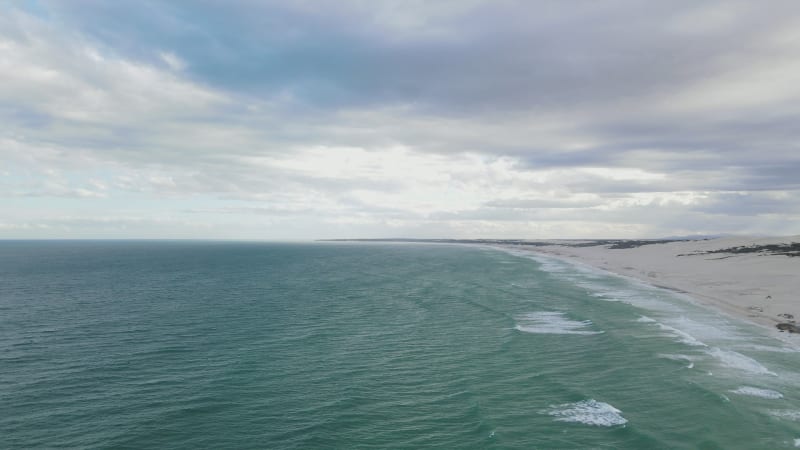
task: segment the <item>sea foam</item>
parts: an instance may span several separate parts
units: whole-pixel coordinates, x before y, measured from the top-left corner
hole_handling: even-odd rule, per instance
[[[773,410],[768,413],[774,417],[786,419],[794,421],[800,421],[800,411],[796,410]]]
[[[756,360],[735,351],[714,346],[710,346],[696,337],[699,333],[704,340],[709,339],[713,341],[738,342],[744,340],[737,332],[728,330],[727,325],[722,324],[721,328],[717,328],[717,323],[712,326],[701,324],[683,317],[670,321],[677,326],[668,325],[658,322],[653,323],[679,342],[690,346],[702,348],[703,352],[714,358],[724,366],[752,374],[777,376],[776,374],[768,369]],[[649,317],[643,316],[637,321],[650,323]],[[694,367],[691,361],[689,368]],[[684,330],[690,330],[691,334]]]
[[[597,401],[593,399],[573,403],[569,403],[551,406],[547,413],[552,416],[558,421],[587,424],[585,425],[608,427],[627,424],[627,420],[621,415],[621,411],[606,403]]]
[[[777,374],[769,370],[757,361],[751,358],[737,352],[714,347],[707,351],[708,354],[718,359],[725,366],[741,370],[752,374],[777,376]]]
[[[783,398],[783,394],[779,392],[772,390],[759,388],[748,386],[742,386],[737,389],[729,391],[737,394],[756,397],[767,399],[779,399]]]
[[[696,358],[687,355],[681,354],[659,354],[658,357],[663,359],[667,359],[675,361],[684,361],[688,362],[687,368],[694,368],[694,362]]]
[[[667,332],[671,335],[677,339],[677,341],[683,343],[687,345],[701,347],[706,347],[707,345],[700,341],[690,334],[671,326],[660,323],[657,323],[658,327],[662,330]]]
[[[604,333],[602,331],[585,330],[593,324],[590,320],[577,321],[568,319],[562,312],[533,312],[515,317],[518,322],[515,328],[520,331],[539,334],[567,334],[588,335]]]

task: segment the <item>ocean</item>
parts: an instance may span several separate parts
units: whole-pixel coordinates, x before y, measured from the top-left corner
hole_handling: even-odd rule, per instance
[[[0,243],[0,448],[47,448],[486,449],[772,449],[800,447],[800,347],[777,339],[767,331],[704,309],[685,296],[551,258],[485,248],[449,245],[340,243],[291,244],[163,241],[4,241]]]

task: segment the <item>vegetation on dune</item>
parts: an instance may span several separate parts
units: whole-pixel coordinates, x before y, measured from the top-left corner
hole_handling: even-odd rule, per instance
[[[785,244],[752,245],[746,246],[733,247],[722,249],[712,250],[696,254],[708,254],[723,253],[738,254],[759,253],[767,255],[783,255],[791,257],[800,256],[800,243],[796,242]]]

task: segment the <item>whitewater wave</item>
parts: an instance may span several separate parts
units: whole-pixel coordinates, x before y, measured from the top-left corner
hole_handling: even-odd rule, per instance
[[[663,336],[699,350],[712,358],[721,366],[749,374],[777,376],[772,371],[753,358],[737,351],[791,352],[783,346],[769,346],[756,344],[750,335],[742,331],[736,324],[717,314],[699,311],[691,317],[684,313],[685,309],[671,301],[682,295],[672,292],[666,293],[660,289],[630,280],[630,286],[623,287],[610,285],[586,274],[594,274],[596,269],[580,270],[583,266],[553,258],[536,256],[531,258],[541,263],[540,269],[570,279],[573,283],[589,289],[588,295],[601,300],[627,303],[651,311],[646,315],[640,315],[636,321],[646,326],[657,327]],[[536,312],[517,317],[516,329],[527,333],[558,334],[597,334],[603,332],[592,329],[592,322],[588,320],[578,321],[570,319],[560,312]],[[693,368],[698,359],[687,360],[687,368]],[[670,317],[662,317],[662,313],[668,313]],[[685,300],[691,303],[691,299],[687,296]]]
[[[575,266],[557,258],[549,257],[538,254],[534,254],[526,252],[513,251],[517,256],[521,256],[539,263],[539,269],[545,272],[554,273],[573,272]]]
[[[662,330],[666,332],[678,342],[695,347],[700,347],[704,353],[714,358],[724,366],[752,374],[777,376],[777,374],[771,371],[754,359],[736,351],[710,346],[696,337],[697,333],[703,334],[704,339],[729,341],[741,339],[739,335],[725,330],[717,330],[702,331],[706,328],[713,328],[682,317],[672,322],[681,327],[682,329],[654,321],[648,317],[642,315],[638,321],[648,323],[652,322]],[[678,360],[685,360],[689,362],[689,368],[694,368],[694,358],[684,357],[684,355],[659,355],[659,357]],[[688,328],[692,334],[683,330]]]
[[[774,390],[758,388],[749,386],[742,386],[737,389],[729,391],[737,394],[742,395],[757,397],[767,399],[779,399],[783,398],[783,394]]]
[[[623,425],[628,421],[621,415],[621,411],[606,403],[597,401],[593,399],[573,403],[569,403],[558,405],[553,405],[546,413],[554,417],[556,421],[579,423],[587,425],[607,427]]]
[[[688,333],[671,326],[660,323],[657,323],[658,327],[662,330],[667,332],[679,342],[683,343],[687,345],[699,347],[707,347],[707,345]]]
[[[773,346],[766,345],[752,344],[746,343],[744,344],[737,344],[736,347],[737,349],[753,351],[761,352],[774,353],[796,353],[800,352],[800,349],[784,346],[771,345]]]
[[[523,332],[539,334],[566,334],[587,335],[600,334],[604,331],[596,331],[586,330],[594,324],[589,320],[577,321],[567,318],[563,312],[533,312],[522,315],[516,317],[517,322],[516,329]]]
[[[713,347],[706,352],[720,361],[725,366],[753,374],[778,376],[777,374],[769,370],[757,361],[751,358],[737,352]]]
[[[698,316],[702,320],[697,320],[684,316],[675,317],[665,321],[670,326],[688,333],[699,341],[719,343],[724,342],[727,344],[737,344],[746,342],[750,340],[751,336],[745,335],[734,324],[720,316],[715,314],[703,314]]]
[[[659,354],[657,355],[659,358],[666,359],[676,361],[683,361],[688,362],[687,368],[694,368],[694,362],[697,358],[682,354]]]
[[[523,282],[511,282],[510,285],[512,287],[524,289],[529,289],[538,287],[539,285],[540,284],[535,281],[527,281]]]
[[[642,296],[642,294],[633,290],[629,289],[628,290],[624,289],[608,290],[608,288],[602,286],[598,286],[599,290],[590,294],[590,295],[601,300],[615,302],[620,302],[628,304],[635,304],[635,301]]]
[[[796,410],[772,410],[768,413],[774,417],[786,419],[794,421],[800,421],[800,411]]]

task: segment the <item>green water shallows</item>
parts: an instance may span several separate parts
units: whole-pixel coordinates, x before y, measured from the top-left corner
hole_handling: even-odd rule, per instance
[[[188,242],[0,242],[0,448],[60,447],[341,449],[360,448],[631,448],[744,448],[792,448],[800,435],[800,355],[796,348],[767,336],[766,332],[701,309],[675,294],[555,260],[469,247],[421,245],[281,244]]]

